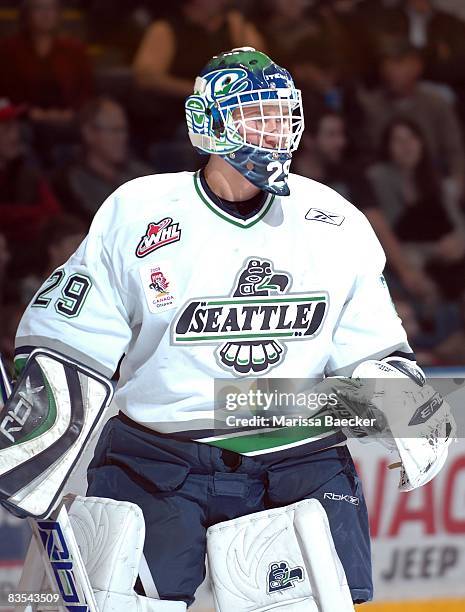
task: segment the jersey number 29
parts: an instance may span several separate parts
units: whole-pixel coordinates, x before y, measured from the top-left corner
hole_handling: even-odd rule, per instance
[[[67,317],[75,317],[79,314],[92,285],[92,281],[88,277],[78,273],[71,274],[61,291],[61,296],[56,299],[54,303],[55,310],[60,314]],[[65,272],[59,269],[54,272],[45,283],[45,287],[41,289],[31,304],[31,307],[36,307],[47,308],[52,300],[48,295],[56,288],[60,285],[65,277]]]

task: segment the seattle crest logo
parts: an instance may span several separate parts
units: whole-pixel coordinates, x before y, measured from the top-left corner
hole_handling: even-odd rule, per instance
[[[217,344],[215,356],[221,367],[237,376],[258,373],[262,374],[281,363],[285,354],[285,341],[309,340],[321,330],[329,302],[327,292],[288,293],[292,280],[288,273],[274,270],[272,262],[255,258],[247,260],[238,274],[229,297],[208,297],[191,299],[181,308],[172,326],[172,340],[174,344],[192,345]]]
[[[278,591],[282,591],[295,586],[294,582],[300,582],[304,580],[304,576],[303,569],[300,567],[290,568],[289,564],[285,561],[271,564],[268,572],[267,581],[267,592],[270,594]]]

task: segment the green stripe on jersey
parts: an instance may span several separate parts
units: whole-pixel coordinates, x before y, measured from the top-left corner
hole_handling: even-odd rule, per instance
[[[296,426],[294,427],[285,427],[271,431],[267,431],[223,438],[215,440],[209,439],[207,443],[214,446],[232,451],[237,453],[244,454],[255,452],[270,452],[275,448],[290,445],[306,440],[310,441],[330,432],[336,433],[335,427],[327,426],[314,427]],[[203,442],[203,439],[197,439],[196,442]]]
[[[269,194],[261,208],[253,217],[243,220],[232,215],[218,206],[217,204],[210,199],[203,189],[200,180],[200,171],[197,171],[194,175],[194,184],[197,194],[204,204],[214,213],[224,220],[238,227],[245,228],[250,228],[260,221],[268,212],[275,198],[274,194]]]

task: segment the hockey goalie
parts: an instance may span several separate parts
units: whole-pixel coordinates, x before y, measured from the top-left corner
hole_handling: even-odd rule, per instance
[[[114,401],[120,412],[105,424],[88,471],[88,498],[77,498],[68,513],[100,611],[185,612],[204,578],[207,555],[217,612],[342,612],[373,598],[367,512],[361,487],[346,442],[346,432],[337,427],[229,427],[214,406],[214,379],[225,379],[232,387],[243,378],[315,379],[338,393],[338,406],[352,414],[376,414],[380,424],[378,433],[388,437],[400,460],[402,490],[423,485],[443,466],[454,429],[447,403],[424,381],[382,277],[385,256],[365,216],[327,186],[290,173],[290,162],[304,129],[301,94],[288,71],[251,47],[219,53],[200,72],[185,105],[189,137],[197,151],[210,156],[203,171],[147,176],[125,184],[101,205],[84,242],[64,266],[54,272],[32,300],[19,325],[16,342],[17,365],[24,372],[3,411],[0,486],[4,505],[18,514],[39,517],[51,511],[71,467],[110,396],[105,377],[111,377],[120,363]],[[324,494],[328,491],[357,498],[358,504],[341,504]],[[381,385],[384,376],[402,381],[393,394]],[[21,396],[27,406],[37,406],[30,396],[39,398],[40,410],[16,407]],[[55,358],[61,365],[40,365]],[[80,407],[80,421],[72,407]]]

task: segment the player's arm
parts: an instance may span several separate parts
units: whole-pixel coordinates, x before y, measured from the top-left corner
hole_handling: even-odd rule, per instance
[[[333,350],[327,366],[327,375],[353,377],[335,384],[339,391],[339,407],[352,415],[376,419],[372,426],[358,426],[354,431],[376,436],[382,441],[391,440],[398,452],[402,463],[400,490],[407,490],[425,484],[440,470],[446,460],[448,447],[454,434],[455,424],[448,405],[425,381],[425,376],[416,362],[400,320],[396,312],[382,274],[385,260],[381,247],[366,219],[360,218],[357,240],[363,246],[362,257],[358,259],[356,277],[351,294],[346,303],[333,337]]]
[[[176,50],[176,44],[175,35],[170,24],[164,20],[157,20],[149,27],[137,51],[133,67],[135,79],[139,87],[150,88],[178,97],[183,98],[192,93],[192,82],[188,79],[177,77],[170,73]]]
[[[354,225],[349,244],[352,251],[352,263],[354,271],[354,280],[333,334],[333,343],[330,356],[326,365],[325,373],[329,376],[350,376],[358,364],[368,359],[381,359],[398,352],[408,355],[414,355],[408,343],[407,336],[393,303],[383,273],[386,261],[382,248],[372,228],[364,215],[357,213],[355,218],[350,219]]]
[[[117,230],[111,229],[115,224],[115,212],[118,208],[118,191],[101,206],[87,236],[74,255],[62,266],[53,272],[38,291],[27,308],[18,327],[15,344],[15,368],[20,371],[33,347],[42,347],[56,351],[109,377],[113,375],[131,337],[130,319],[127,310],[123,280],[122,257],[118,251]]]
[[[130,323],[124,300],[123,271],[117,268],[122,259],[118,254],[118,242],[113,229],[118,202],[116,193],[100,209],[85,240],[66,264],[53,272],[36,294],[27,308],[19,325],[16,340],[16,370],[22,372],[11,398],[2,411],[0,426],[0,497],[36,516],[47,512],[55,500],[47,497],[50,492],[54,497],[67,479],[109,400],[101,397],[103,391],[110,396],[112,389],[108,379],[114,373],[131,337]],[[45,473],[52,478],[42,488],[34,485],[29,493],[29,477],[37,478]],[[41,356],[38,364],[36,348]],[[28,503],[37,497],[37,503]]]
[[[118,197],[117,192],[104,203],[96,216],[88,235],[76,252],[64,265],[53,272],[38,291],[25,311],[18,328],[16,340],[16,363],[19,379],[0,416],[0,497],[21,513],[39,516],[48,512],[88,441],[112,395],[112,387],[108,379],[114,372],[131,336],[130,324],[124,301],[124,288],[121,283],[122,271],[118,269],[118,240],[107,228],[114,228]],[[46,475],[43,485],[37,481]]]

